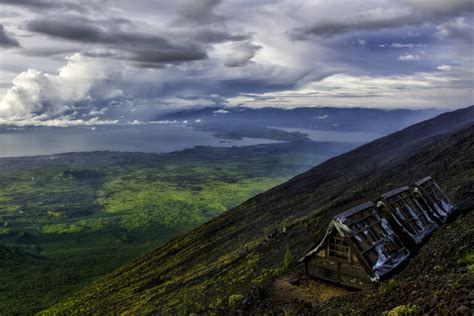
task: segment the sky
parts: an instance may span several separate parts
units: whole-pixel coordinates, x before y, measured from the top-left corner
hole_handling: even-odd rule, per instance
[[[456,109],[474,104],[474,2],[470,0],[354,0],[348,1],[328,0],[179,0],[175,1],[129,0],[76,1],[60,0],[0,0],[0,124],[61,126],[66,125],[98,125],[151,120],[161,113],[196,107],[215,106],[281,107],[286,108],[329,106],[340,107]]]

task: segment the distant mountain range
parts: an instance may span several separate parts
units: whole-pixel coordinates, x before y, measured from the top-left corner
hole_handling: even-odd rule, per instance
[[[328,161],[264,193],[260,194],[192,231],[172,240],[163,246],[94,283],[63,302],[47,310],[46,314],[69,314],[73,313],[92,314],[187,314],[193,312],[199,314],[257,314],[264,313],[287,314],[290,307],[281,299],[271,300],[268,295],[272,291],[275,280],[286,273],[291,258],[299,258],[323,235],[328,223],[334,215],[368,200],[377,198],[380,194],[430,175],[451,195],[458,206],[466,211],[474,209],[474,106],[456,111],[446,113],[374,141]],[[390,286],[392,293],[390,307],[374,293],[369,294],[374,306],[361,305],[364,301],[355,294],[351,296],[354,305],[344,307],[349,314],[363,314],[369,307],[374,315],[403,304],[414,304],[426,306],[439,314],[445,314],[447,306],[459,296],[461,285],[473,283],[463,265],[471,259],[461,251],[472,250],[472,230],[469,225],[459,226],[455,222],[450,230],[458,233],[456,257],[450,258],[451,267],[438,265],[448,260],[443,256],[432,255],[427,270],[446,277],[451,283],[427,284],[425,266],[418,265],[412,273],[414,286],[405,286],[403,279]],[[388,113],[376,110],[339,110],[315,109],[286,111],[273,109],[257,110],[245,109],[241,115],[236,109],[235,117],[258,115],[262,113],[275,113],[275,119],[284,122],[283,113],[289,113],[290,121],[296,124],[294,113],[313,113],[312,117],[304,120],[308,126],[320,120],[314,115],[326,115],[319,111],[328,111],[326,120],[335,113],[353,128],[364,128],[354,117],[368,120],[360,113],[370,114],[375,123],[385,115],[404,117],[404,111]],[[202,119],[229,115],[216,113],[211,109],[183,112],[167,118]],[[269,231],[287,229],[285,237],[275,239],[269,247],[264,241]],[[435,291],[441,293],[439,298],[451,297],[447,303],[436,299]],[[324,315],[336,315],[338,310],[325,310]],[[262,294],[255,294],[255,287],[263,287]],[[424,283],[432,292],[424,293]]]
[[[277,127],[298,128],[339,131],[373,132],[387,134],[440,114],[442,111],[433,109],[417,110],[407,110],[403,109],[391,110],[360,108],[334,108],[330,107],[314,108],[296,108],[292,109],[270,108],[257,109],[244,107],[208,107],[199,109],[184,110],[155,117],[155,120],[184,121],[198,128],[209,130],[219,130],[233,128],[254,127]]]

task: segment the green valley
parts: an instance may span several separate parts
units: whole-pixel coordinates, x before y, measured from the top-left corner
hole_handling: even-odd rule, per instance
[[[109,152],[74,153],[59,155],[0,159],[0,274],[2,278],[0,285],[0,314],[30,314],[54,304],[103,275],[203,223],[248,199],[331,157],[352,148],[355,144],[341,143],[320,143],[308,141],[244,147],[222,148],[200,147],[167,154],[152,154]]]

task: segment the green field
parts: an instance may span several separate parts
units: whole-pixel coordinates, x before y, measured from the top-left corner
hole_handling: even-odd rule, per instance
[[[197,148],[169,154],[112,153],[108,152],[70,154],[47,157],[0,159],[0,243],[9,247],[2,247],[0,253],[0,314],[31,314],[59,301],[99,277],[136,258],[176,236],[205,222],[249,198],[278,184],[328,158],[349,148],[348,144],[322,144],[303,142],[235,148]]]

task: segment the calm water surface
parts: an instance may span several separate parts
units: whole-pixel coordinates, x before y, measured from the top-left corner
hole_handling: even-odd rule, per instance
[[[146,125],[130,125],[108,126],[55,128],[49,127],[39,127],[19,129],[0,129],[0,157],[8,157],[42,155],[86,151],[117,151],[158,153],[175,151],[193,147],[198,145],[223,147],[242,146],[261,144],[278,143],[278,141],[265,139],[245,138],[241,140],[223,140],[212,136],[212,132],[197,131],[183,124],[173,124],[167,125],[150,124]],[[311,139],[317,141],[351,142],[364,143],[382,136],[381,134],[350,132],[338,132],[291,128],[280,128],[287,131],[299,131],[308,134]]]
[[[211,132],[196,131],[189,127],[180,124],[166,125],[151,124],[149,125],[107,126],[87,127],[78,127],[58,128],[44,127],[28,128],[17,130],[0,130],[0,157],[8,157],[42,155],[84,151],[118,151],[158,153],[175,151],[200,145],[225,147],[253,145],[267,143],[274,143],[278,141],[245,138],[241,140],[224,140],[213,137]]]

